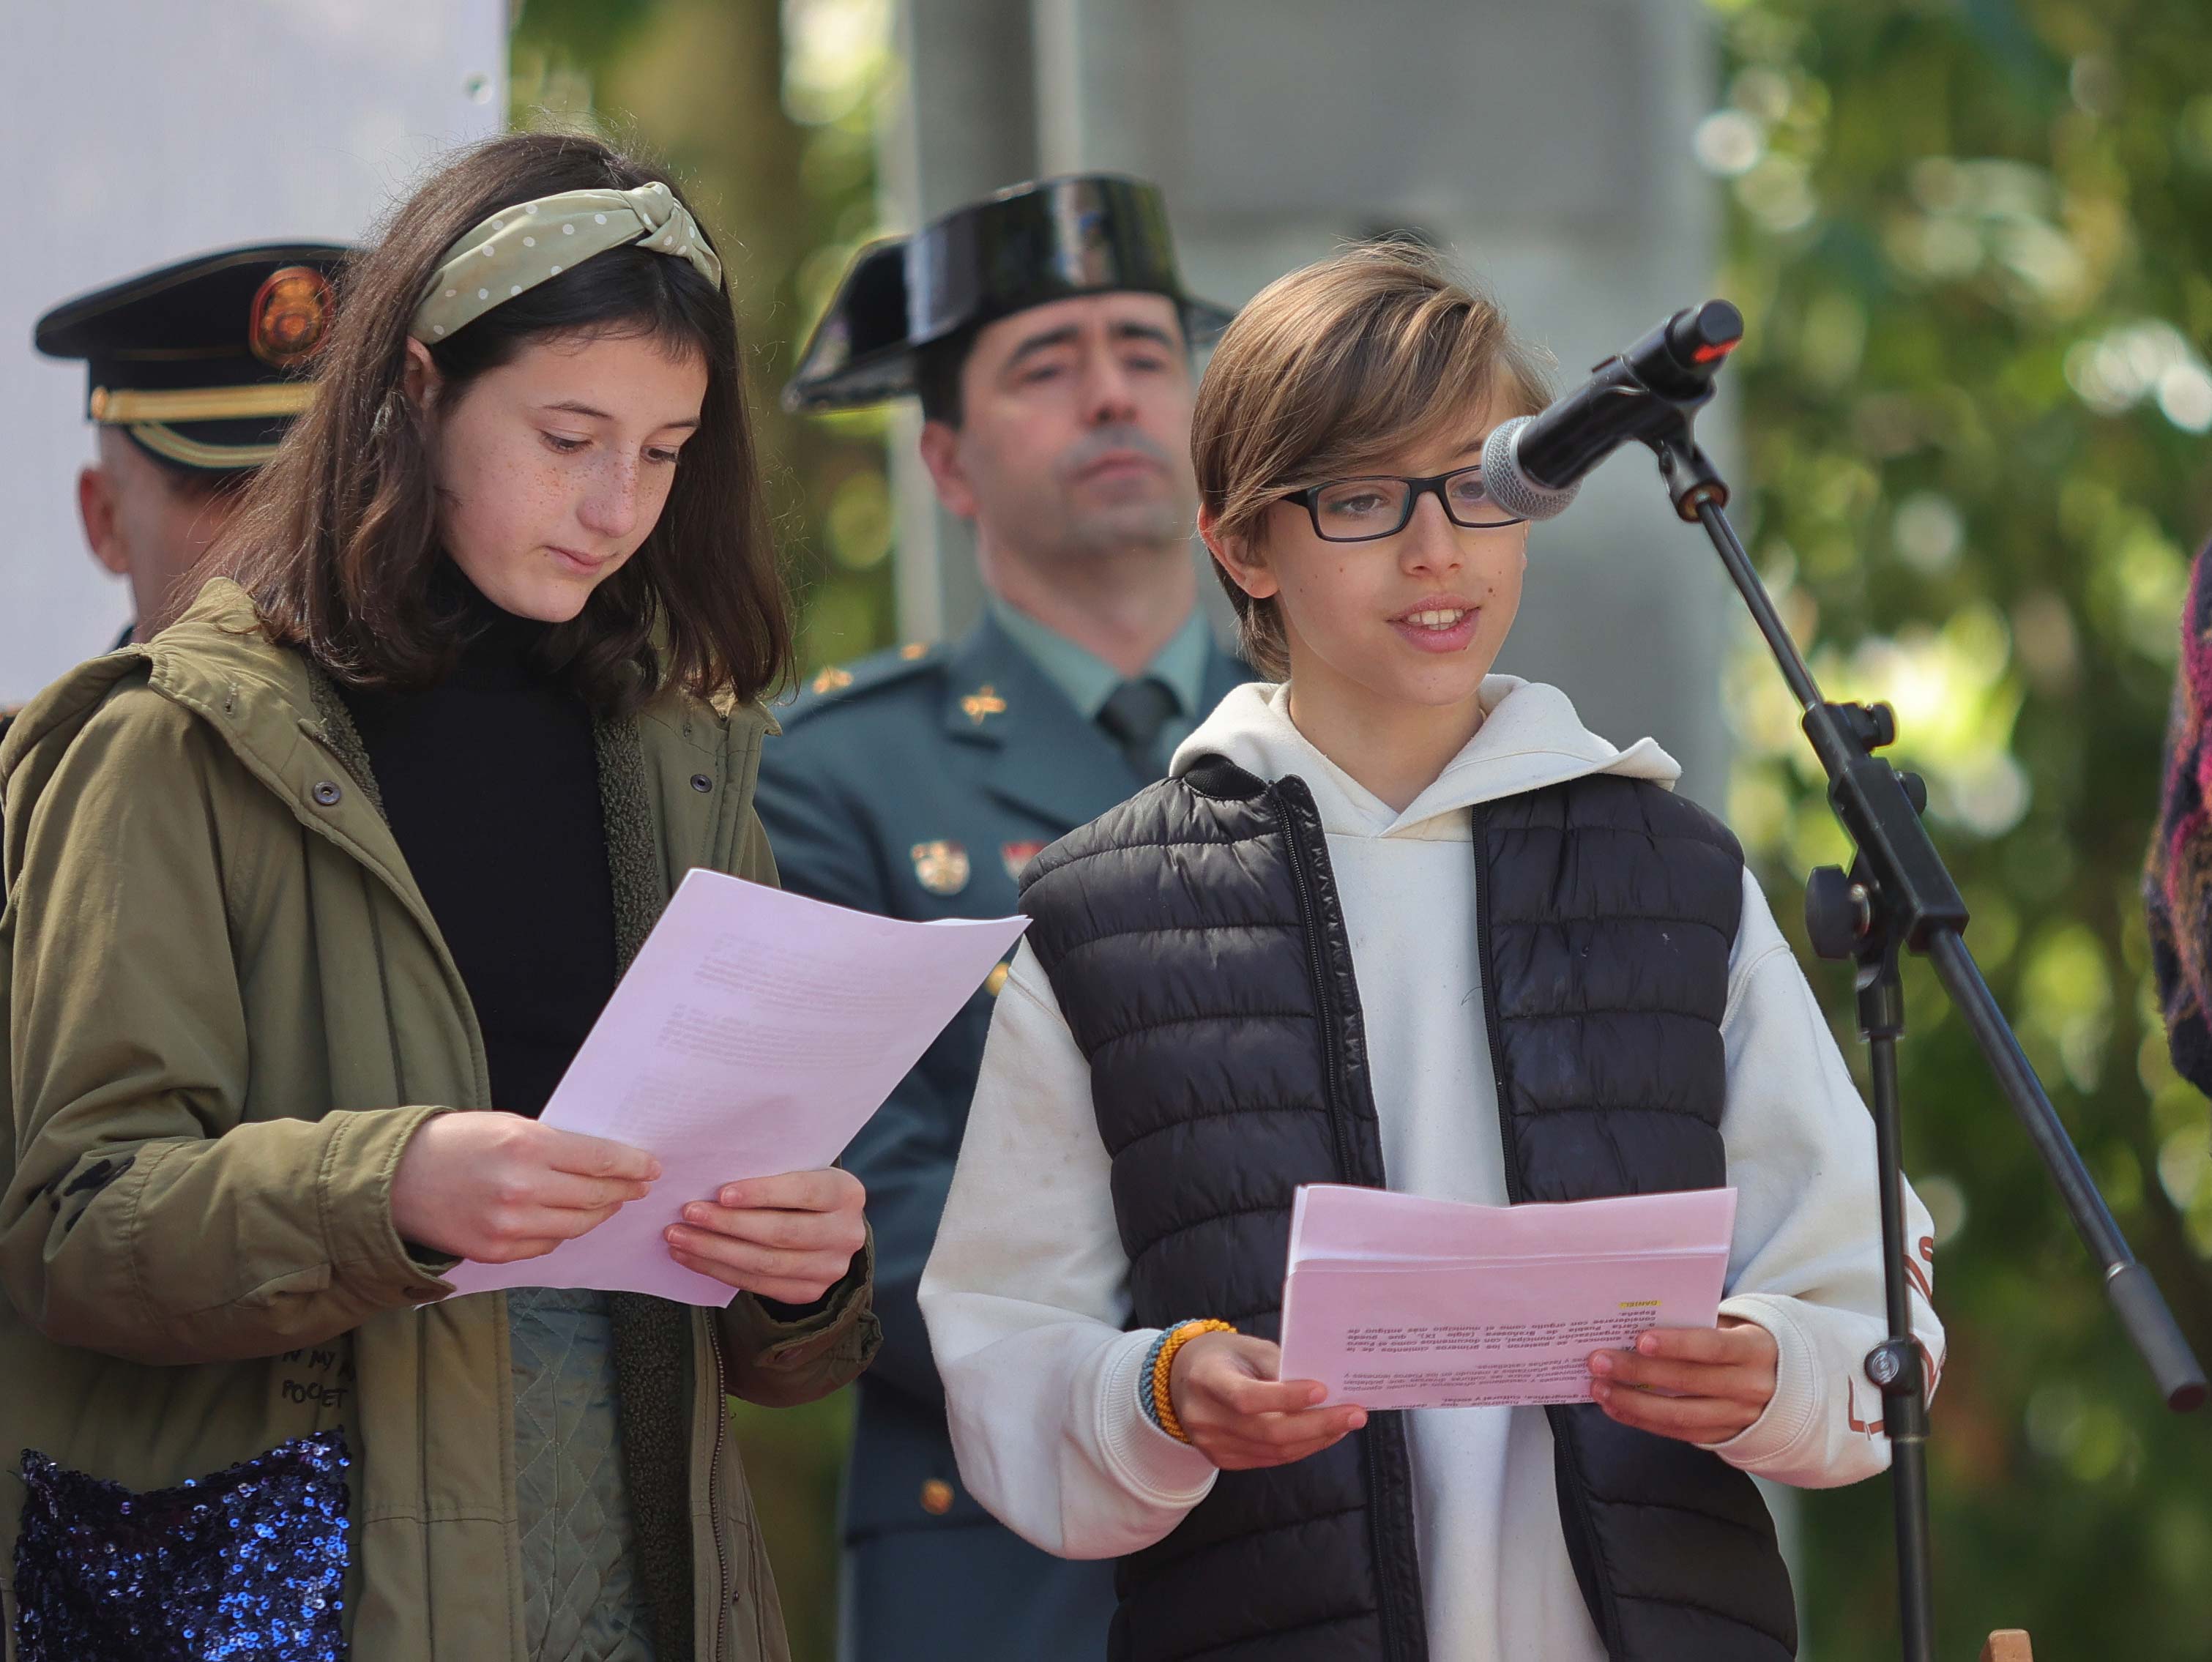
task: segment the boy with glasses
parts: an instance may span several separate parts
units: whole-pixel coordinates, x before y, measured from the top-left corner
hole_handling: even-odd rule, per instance
[[[1649,738],[1620,750],[1583,727],[1559,689],[1489,673],[1518,609],[1528,531],[1488,500],[1475,464],[1492,427],[1542,403],[1542,378],[1496,312],[1419,251],[1392,245],[1354,251],[1273,284],[1231,325],[1209,367],[1193,421],[1201,527],[1243,622],[1247,656],[1279,684],[1241,687],[1178,749],[1170,778],[1041,854],[1024,883],[1031,926],[999,1004],[944,1224],[921,1292],[965,1477],[984,1503],[1031,1541],[1069,1557],[1119,1556],[1118,1655],[1131,1662],[1232,1654],[1243,1662],[1776,1661],[1796,1652],[1794,1603],[1771,1522],[1747,1473],[1810,1487],[1855,1482],[1887,1465],[1876,1394],[1860,1368],[1885,1333],[1872,1130],[1820,1011],[1726,828],[1671,792],[1676,765]],[[1490,1205],[1735,1186],[1739,1204],[1720,1324],[1593,1352],[1585,1404],[1369,1413],[1279,1372],[1279,1303],[1294,1193],[1312,1182],[1353,1183]],[[1906,1196],[1923,1293],[1933,1256],[1925,1211]],[[1923,1299],[1915,1326],[1938,1362],[1942,1332]]]

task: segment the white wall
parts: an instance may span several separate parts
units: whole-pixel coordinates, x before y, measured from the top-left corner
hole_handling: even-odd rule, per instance
[[[66,297],[216,246],[294,239],[355,240],[437,150],[498,130],[506,108],[507,0],[0,0],[0,132],[12,157],[10,244],[0,265],[0,498],[8,504],[0,606],[0,703],[17,703],[82,658],[104,649],[131,614],[127,590],[92,562],[75,513],[74,475],[94,453],[93,428],[83,419],[84,366],[42,359],[30,345],[35,318]]]

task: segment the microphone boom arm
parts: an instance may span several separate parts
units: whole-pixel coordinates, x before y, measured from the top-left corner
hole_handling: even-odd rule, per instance
[[[1570,504],[1583,477],[1616,448],[1634,439],[1657,446],[1668,433],[1712,397],[1714,377],[1742,337],[1741,314],[1729,302],[1715,300],[1680,311],[1626,349],[1595,366],[1586,381],[1534,416],[1515,418],[1498,425],[1484,445],[1483,476],[1493,499],[1512,513],[1531,520],[1551,518]],[[1709,499],[1725,504],[1726,487],[1708,469],[1705,481]]]
[[[1875,755],[1896,739],[1890,708],[1828,702],[1789,633],[1725,513],[1729,488],[1693,438],[1693,416],[1711,398],[1711,376],[1673,391],[1634,375],[1624,356],[1598,367],[1602,379],[1618,366],[1642,402],[1629,434],[1653,449],[1679,517],[1703,526],[1803,713],[1802,728],[1830,780],[1829,801],[1856,851],[1852,870],[1813,872],[1807,901],[1808,927],[1820,955],[1856,960],[1859,1022],[1870,1050],[1889,1337],[1868,1356],[1865,1372],[1884,1397],[1884,1425],[1890,1441],[1904,1649],[1906,1662],[1932,1662],[1932,1580],[1926,1497],[1927,1402],[1923,1352],[1912,1335],[1902,1209],[1901,1120],[1894,1051],[1905,1016],[1899,961],[1905,949],[1926,956],[1966,1022],[2064,1201],[2077,1232],[2099,1265],[2111,1305],[2170,1410],[2192,1412],[2206,1400],[2206,1375],[2148,1271],[2136,1259],[1962,937],[1968,908],[1920,818],[1925,788]],[[1638,346],[1680,326],[1686,311]]]

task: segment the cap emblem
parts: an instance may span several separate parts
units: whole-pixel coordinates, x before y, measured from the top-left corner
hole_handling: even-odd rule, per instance
[[[331,285],[322,272],[312,267],[295,265],[276,270],[260,286],[251,306],[248,341],[254,355],[274,368],[288,368],[307,359],[323,345],[328,331],[332,307]]]
[[[1073,216],[1073,233],[1061,252],[1062,275],[1071,285],[1082,288],[1093,287],[1112,282],[1117,275],[1117,263],[1109,216],[1101,206],[1091,205],[1078,210]]]

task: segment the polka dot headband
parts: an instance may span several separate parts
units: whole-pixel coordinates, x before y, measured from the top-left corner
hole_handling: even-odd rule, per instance
[[[429,344],[452,335],[503,302],[607,250],[635,245],[687,261],[713,284],[720,282],[721,264],[691,216],[665,183],[656,181],[629,191],[585,190],[557,194],[502,209],[465,234],[449,249],[410,324],[410,335]]]

